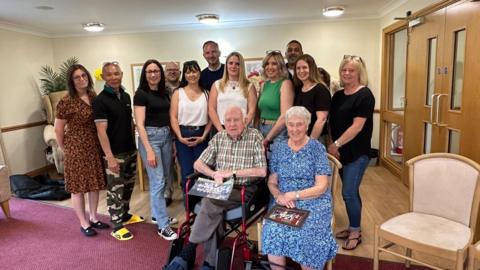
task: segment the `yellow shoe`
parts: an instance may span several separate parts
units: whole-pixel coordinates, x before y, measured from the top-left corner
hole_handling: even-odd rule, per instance
[[[124,227],[116,231],[112,231],[111,234],[112,236],[118,240],[123,241],[129,240],[133,238],[133,234],[131,234],[127,228]]]
[[[136,223],[143,222],[146,220],[143,217],[136,215],[133,214],[130,219],[124,222],[123,221],[123,225],[133,224]]]

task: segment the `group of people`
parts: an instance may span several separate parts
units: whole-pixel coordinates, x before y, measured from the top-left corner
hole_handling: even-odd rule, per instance
[[[339,74],[342,87],[331,96],[330,78],[326,71],[318,67],[313,57],[304,53],[300,42],[293,40],[287,44],[285,59],[280,51],[268,51],[262,63],[264,81],[258,90],[247,78],[243,56],[237,51],[227,55],[225,65],[220,62],[220,51],[217,42],[208,41],[203,44],[203,55],[209,66],[202,70],[196,60],[183,63],[181,79],[178,64],[171,62],[164,68],[156,59],[147,60],[142,67],[139,86],[133,98],[133,111],[130,97],[121,84],[123,72],[117,62],[104,63],[102,74],[105,84],[103,91],[96,97],[90,73],[81,65],[72,65],[67,76],[69,92],[58,104],[55,127],[59,146],[65,151],[65,178],[67,191],[72,192],[72,203],[81,225],[81,232],[88,236],[96,235],[96,229],[106,229],[111,226],[100,221],[96,217],[99,190],[107,188],[107,205],[113,227],[111,235],[119,240],[129,240],[134,236],[124,225],[145,221],[143,217],[129,213],[129,203],[133,188],[136,166],[135,127],[138,132],[138,151],[146,167],[149,178],[152,219],[156,220],[159,235],[168,241],[179,237],[170,227],[176,220],[168,216],[167,203],[171,197],[172,163],[175,154],[181,169],[182,190],[185,197],[187,176],[196,170],[220,183],[232,177],[236,182],[228,202],[204,198],[187,244],[167,269],[184,269],[197,245],[203,243],[205,248],[205,270],[215,267],[215,253],[223,212],[240,204],[240,185],[248,183],[247,194],[255,193],[257,180],[268,177],[268,186],[272,196],[271,205],[277,204],[290,208],[297,207],[311,212],[301,229],[265,220],[262,237],[263,249],[269,256],[273,270],[285,264],[285,258],[289,257],[301,264],[303,269],[321,269],[326,262],[335,256],[337,247],[331,229],[332,201],[327,176],[331,173],[327,157],[327,151],[341,161],[342,195],[346,205],[350,227],[335,234],[336,238],[345,239],[343,249],[354,250],[361,242],[361,202],[359,187],[368,162],[373,123],[374,96],[368,87],[366,65],[359,56],[345,56],[340,65]],[[89,201],[88,216],[85,210],[85,193]],[[268,169],[265,150],[268,146]]]

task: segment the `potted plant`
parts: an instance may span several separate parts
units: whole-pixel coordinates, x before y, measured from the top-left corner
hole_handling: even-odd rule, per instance
[[[43,97],[43,101],[47,116],[47,121],[50,125],[54,123],[56,105],[61,98],[67,93],[67,84],[66,80],[68,69],[73,65],[78,63],[79,61],[77,57],[70,57],[59,67],[58,72],[54,70],[51,66],[47,65],[41,67],[40,74],[40,91]]]
[[[51,66],[47,65],[41,67],[40,74],[41,78],[40,79],[41,83],[40,88],[42,95],[47,95],[53,92],[56,92],[66,90],[66,78],[68,70],[71,66],[78,63],[78,58],[74,57],[70,57],[64,62],[62,64],[59,68],[59,72],[54,71],[54,70]]]

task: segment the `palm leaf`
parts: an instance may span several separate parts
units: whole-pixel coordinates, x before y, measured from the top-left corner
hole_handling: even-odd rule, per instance
[[[40,87],[42,95],[46,95],[52,92],[66,90],[66,81],[68,69],[73,65],[78,63],[79,61],[77,57],[70,57],[64,62],[62,64],[59,68],[59,73],[53,70],[53,68],[47,65],[41,67],[39,75],[43,78],[40,79]]]

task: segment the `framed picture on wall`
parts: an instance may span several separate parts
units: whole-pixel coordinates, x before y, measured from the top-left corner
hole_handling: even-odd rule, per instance
[[[143,66],[143,63],[138,63],[134,64],[131,64],[132,88],[132,92],[135,92],[138,88],[141,75],[141,71]],[[165,73],[166,71],[166,64],[170,62],[170,61],[166,62],[160,62],[164,70]],[[180,62],[176,61],[178,62],[176,62],[180,69],[181,72],[181,69]]]
[[[257,96],[258,96],[260,88],[260,84],[264,81],[262,74],[263,69],[262,66],[263,57],[257,57],[255,58],[247,58],[245,59],[245,63],[246,75],[250,82],[253,83],[257,91]]]

